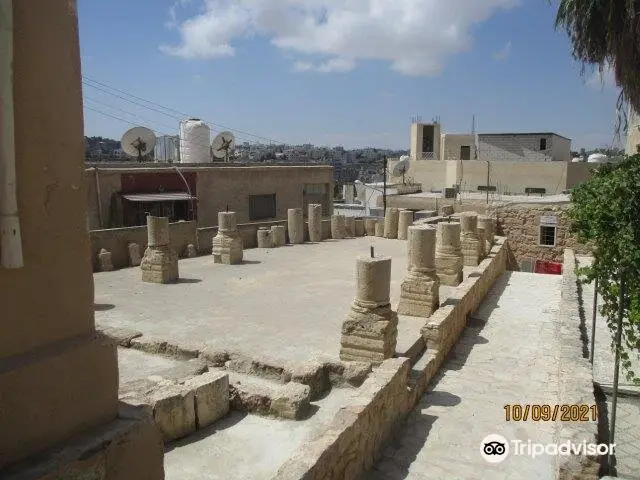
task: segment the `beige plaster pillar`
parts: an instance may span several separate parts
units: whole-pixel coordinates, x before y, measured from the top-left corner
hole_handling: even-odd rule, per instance
[[[394,207],[390,207],[386,209],[384,221],[384,237],[390,239],[397,239],[398,235],[399,214],[399,210]]]
[[[477,266],[481,260],[481,241],[478,236],[477,227],[477,213],[473,212],[464,212],[460,214],[461,236],[461,247],[464,265],[469,266]]]
[[[436,271],[442,285],[457,286],[462,282],[463,274],[463,261],[460,243],[460,223],[441,222],[437,224],[435,261],[436,263]]]
[[[413,219],[414,213],[410,210],[400,210],[399,213],[398,231],[397,238],[401,240],[407,240],[408,236],[408,228],[413,225]]]
[[[343,215],[335,214],[331,216],[331,235],[333,239],[344,239],[346,235],[346,225],[345,218]]]
[[[237,217],[236,212],[231,212],[226,211],[222,212],[218,212],[218,231],[212,242],[212,252],[214,263],[227,264],[240,264],[243,260],[243,241],[237,229]]]
[[[292,244],[302,244],[304,241],[304,225],[303,212],[301,208],[295,208],[291,209],[288,209],[287,216],[288,214],[288,228],[289,242]]]
[[[179,278],[178,265],[178,257],[175,251],[170,248],[169,227],[169,221],[167,217],[161,217],[147,216],[148,245],[141,262],[142,281],[146,282],[163,284],[174,282]]]
[[[398,314],[422,317],[428,317],[439,307],[439,291],[440,281],[436,273],[435,258],[436,228],[431,226],[412,226],[408,228],[409,256],[409,262],[408,273],[401,285],[401,294],[398,309]]]
[[[309,240],[311,242],[322,242],[322,204],[308,204],[308,218]]]
[[[352,304],[346,319],[343,323],[341,341],[340,358],[345,361],[364,361],[378,363],[394,355],[397,341],[397,314],[391,310],[390,299],[391,258],[385,257],[374,258],[364,257],[356,259],[356,297]]]

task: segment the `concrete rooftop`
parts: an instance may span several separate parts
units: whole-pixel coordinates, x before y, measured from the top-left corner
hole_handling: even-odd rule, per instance
[[[369,237],[336,241],[328,240],[318,244],[306,244],[270,249],[250,249],[245,251],[245,263],[240,265],[215,265],[211,256],[179,260],[181,282],[168,285],[142,283],[139,267],[94,274],[95,288],[95,303],[102,306],[95,311],[97,326],[125,327],[180,345],[206,345],[214,350],[238,353],[287,366],[291,366],[315,356],[338,359],[341,327],[355,294],[355,258],[369,253],[369,247],[373,242],[376,256],[392,256],[391,300],[393,309],[397,307],[401,283],[407,268],[406,241]],[[398,352],[404,352],[419,336],[419,330],[425,322],[423,318],[400,316],[399,327]],[[442,303],[451,291],[451,287],[442,286],[440,295]],[[474,268],[465,268],[466,277]]]

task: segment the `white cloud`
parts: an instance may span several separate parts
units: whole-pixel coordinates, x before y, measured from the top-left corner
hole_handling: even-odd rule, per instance
[[[175,8],[169,13],[180,33],[180,41],[177,45],[160,47],[163,52],[185,58],[212,58],[235,55],[234,41],[252,35],[261,35],[269,38],[272,44],[286,53],[296,55],[294,70],[323,72],[350,71],[360,60],[381,60],[389,63],[392,69],[406,75],[434,75],[441,71],[447,57],[470,49],[474,40],[469,32],[473,25],[484,22],[500,9],[512,7],[519,4],[519,0],[259,0],[200,0],[203,8],[199,14],[178,23]]]
[[[597,67],[591,76],[586,82],[586,85],[591,88],[598,90],[616,88],[615,74],[612,67],[609,63],[603,70],[601,73]]]
[[[498,52],[494,53],[493,58],[496,60],[501,61],[505,60],[510,56],[511,52],[511,43],[509,40]]]

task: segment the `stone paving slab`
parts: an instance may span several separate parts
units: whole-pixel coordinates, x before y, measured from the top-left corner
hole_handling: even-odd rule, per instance
[[[381,460],[367,478],[374,480],[424,479],[437,480],[466,479],[551,479],[555,477],[555,458],[548,456],[536,457],[510,456],[498,464],[488,464],[480,454],[480,443],[488,434],[499,434],[510,440],[516,439],[546,444],[555,442],[556,426],[551,422],[506,422],[503,408],[505,404],[553,404],[558,402],[558,378],[559,326],[557,315],[560,298],[561,276],[508,272],[497,280],[461,337],[443,368],[429,387],[418,406],[409,416],[396,441],[386,449]]]
[[[177,344],[206,344],[215,350],[232,352],[291,365],[319,355],[339,356],[341,326],[355,295],[355,257],[369,254],[369,247],[373,241],[376,256],[392,256],[391,302],[394,309],[398,304],[401,283],[405,276],[407,266],[406,241],[378,238],[363,237],[338,241],[329,240],[316,244],[306,244],[270,249],[250,249],[245,251],[245,263],[240,265],[214,264],[212,256],[180,260],[180,283],[165,285],[143,283],[138,267],[94,274],[96,304],[111,306],[95,311],[96,322],[99,327],[127,328]],[[399,345],[406,346],[419,336],[420,322],[401,320],[399,327]],[[441,298],[447,298],[451,287],[441,287]],[[474,269],[466,268],[466,275]]]

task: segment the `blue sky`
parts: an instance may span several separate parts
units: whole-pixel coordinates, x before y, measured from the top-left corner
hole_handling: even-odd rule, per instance
[[[564,32],[553,29],[555,9],[544,0],[309,0],[112,0],[108,2],[78,0],[87,135],[100,135],[118,139],[133,124],[141,124],[162,133],[177,133],[180,114],[165,115],[103,91],[107,90],[130,100],[129,93],[216,124],[235,130],[240,141],[257,139],[248,134],[291,143],[408,148],[410,118],[420,115],[426,121],[439,115],[443,131],[453,133],[469,132],[475,113],[478,132],[551,131],[573,138],[573,149],[610,145],[617,92],[608,71],[602,80],[590,72],[580,77],[580,65],[571,59],[569,42]],[[131,124],[100,114],[96,110],[127,120]],[[104,85],[127,92],[115,92]]]

